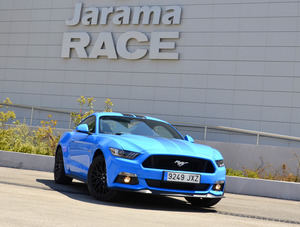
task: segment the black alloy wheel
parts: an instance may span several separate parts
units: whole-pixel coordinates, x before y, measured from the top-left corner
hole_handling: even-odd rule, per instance
[[[55,183],[62,184],[70,184],[72,182],[72,178],[67,176],[66,176],[64,168],[63,156],[61,148],[59,147],[56,152],[55,156],[54,171],[54,177]]]
[[[204,207],[210,207],[215,205],[222,199],[220,198],[199,198],[189,197],[185,197],[186,200],[194,206],[206,208]]]
[[[89,169],[88,174],[88,189],[90,194],[97,199],[103,201],[113,201],[117,200],[118,192],[114,190],[107,187],[107,183],[106,166],[104,157],[102,155],[98,155],[100,156],[95,157]]]

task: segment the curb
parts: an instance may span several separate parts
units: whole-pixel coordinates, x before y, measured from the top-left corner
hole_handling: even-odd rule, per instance
[[[226,176],[226,182],[225,191],[230,193],[257,196],[267,197],[281,199],[300,201],[300,183],[280,181],[271,180],[257,179],[242,177]]]
[[[22,153],[18,152],[6,151],[0,151],[0,166],[4,167],[8,167],[24,169],[43,171],[52,172],[54,167],[54,156],[39,155]]]
[[[226,176],[226,181],[225,192],[236,194],[240,194],[247,195],[267,197],[280,199],[293,200],[300,201],[300,183],[278,181],[246,178],[240,177]],[[10,167],[15,168],[35,170],[51,172],[53,171],[54,161],[54,157],[50,156],[29,154],[7,151],[0,151],[0,166],[5,167]]]

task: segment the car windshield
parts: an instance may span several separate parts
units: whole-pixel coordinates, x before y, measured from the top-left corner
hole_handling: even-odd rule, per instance
[[[142,118],[126,117],[110,116],[100,117],[100,125],[99,123],[101,133],[114,134],[121,134],[128,133],[138,135],[153,137],[161,137],[173,139],[182,139],[182,137],[174,128],[167,124],[159,121],[151,120]]]

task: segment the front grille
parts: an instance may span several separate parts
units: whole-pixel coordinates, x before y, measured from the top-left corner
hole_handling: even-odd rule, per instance
[[[215,169],[211,161],[204,159],[187,157],[185,156],[179,156],[159,155],[152,155],[145,160],[142,165],[146,168],[164,169],[167,170],[188,171],[195,172],[210,173],[214,173]],[[179,167],[176,163],[176,161],[182,162],[186,162],[187,163]]]
[[[146,179],[146,181],[149,187],[161,188],[166,189],[182,190],[193,191],[206,191],[209,189],[210,185],[211,184],[195,184],[185,183],[173,182],[169,182],[157,180]]]

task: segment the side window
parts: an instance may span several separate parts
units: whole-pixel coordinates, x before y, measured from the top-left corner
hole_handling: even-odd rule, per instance
[[[95,133],[96,123],[96,117],[95,116],[91,116],[90,119],[89,123],[88,124],[89,130],[91,133]]]
[[[82,121],[80,124],[87,124],[90,132],[93,133],[95,133],[96,123],[96,117],[94,116],[90,116],[92,117],[89,117]]]

